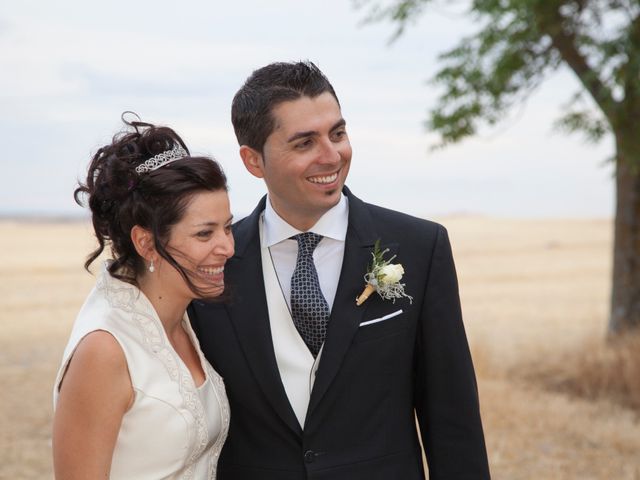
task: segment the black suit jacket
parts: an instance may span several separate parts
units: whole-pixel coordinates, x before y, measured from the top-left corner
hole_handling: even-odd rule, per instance
[[[479,411],[476,383],[461,315],[456,274],[446,230],[441,225],[361,202],[345,188],[349,201],[349,221],[342,269],[303,432],[289,403],[277,367],[269,323],[260,254],[258,220],[265,203],[264,197],[253,213],[235,225],[236,253],[225,266],[225,278],[232,297],[227,305],[194,301],[188,311],[205,355],[224,379],[231,407],[230,432],[218,466],[218,480],[300,480],[304,479],[359,480],[402,480],[425,479],[415,419],[417,415],[431,479],[488,479],[489,472]],[[374,294],[359,308],[354,300],[361,291],[376,239],[404,266],[405,291],[414,298],[412,304],[405,298],[391,302]],[[392,319],[360,327],[360,323],[400,310],[404,312]]]

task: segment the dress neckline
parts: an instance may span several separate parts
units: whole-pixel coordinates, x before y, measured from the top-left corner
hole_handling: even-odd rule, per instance
[[[152,303],[143,291],[137,286],[114,277],[109,273],[108,269],[109,261],[106,261],[101,273],[103,281],[118,288],[130,288],[132,295],[137,302],[142,302],[150,314],[148,316],[155,324],[166,345],[172,352],[175,357],[188,374],[193,386],[196,390],[205,385],[210,376],[206,366],[206,360],[200,349],[199,342],[192,328],[186,311],[184,312],[181,325],[187,334],[188,338],[198,357],[199,362],[204,375],[204,381],[198,386],[192,373],[182,358],[175,349],[171,343],[167,333]]]

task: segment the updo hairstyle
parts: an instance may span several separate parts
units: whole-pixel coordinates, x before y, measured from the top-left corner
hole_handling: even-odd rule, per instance
[[[171,227],[181,220],[191,199],[194,194],[207,191],[227,190],[226,178],[220,166],[215,160],[205,157],[192,157],[182,139],[171,129],[140,121],[126,121],[123,113],[123,121],[129,128],[115,135],[111,143],[99,149],[93,157],[88,169],[86,183],[80,183],[74,194],[75,202],[84,207],[83,196],[91,212],[93,226],[99,246],[90,253],[84,265],[87,270],[94,260],[109,246],[114,260],[108,266],[109,273],[114,277],[135,285],[146,267],[144,260],[137,252],[131,239],[131,230],[136,224],[152,233],[155,248],[158,254],[178,270],[192,291],[201,297],[206,295],[195,286],[188,273],[172,256],[167,250]],[[150,172],[136,173],[136,167],[157,154],[168,151],[179,146],[189,155]]]

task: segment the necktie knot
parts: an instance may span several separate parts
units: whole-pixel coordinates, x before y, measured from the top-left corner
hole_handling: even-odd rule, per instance
[[[321,235],[311,232],[306,232],[293,236],[297,241],[300,254],[311,255],[323,237]]]

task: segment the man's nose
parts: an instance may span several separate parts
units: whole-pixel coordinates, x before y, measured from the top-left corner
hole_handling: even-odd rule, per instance
[[[322,150],[320,159],[322,163],[333,164],[339,163],[341,159],[341,155],[338,144],[334,143],[329,139],[325,139],[322,143]]]

